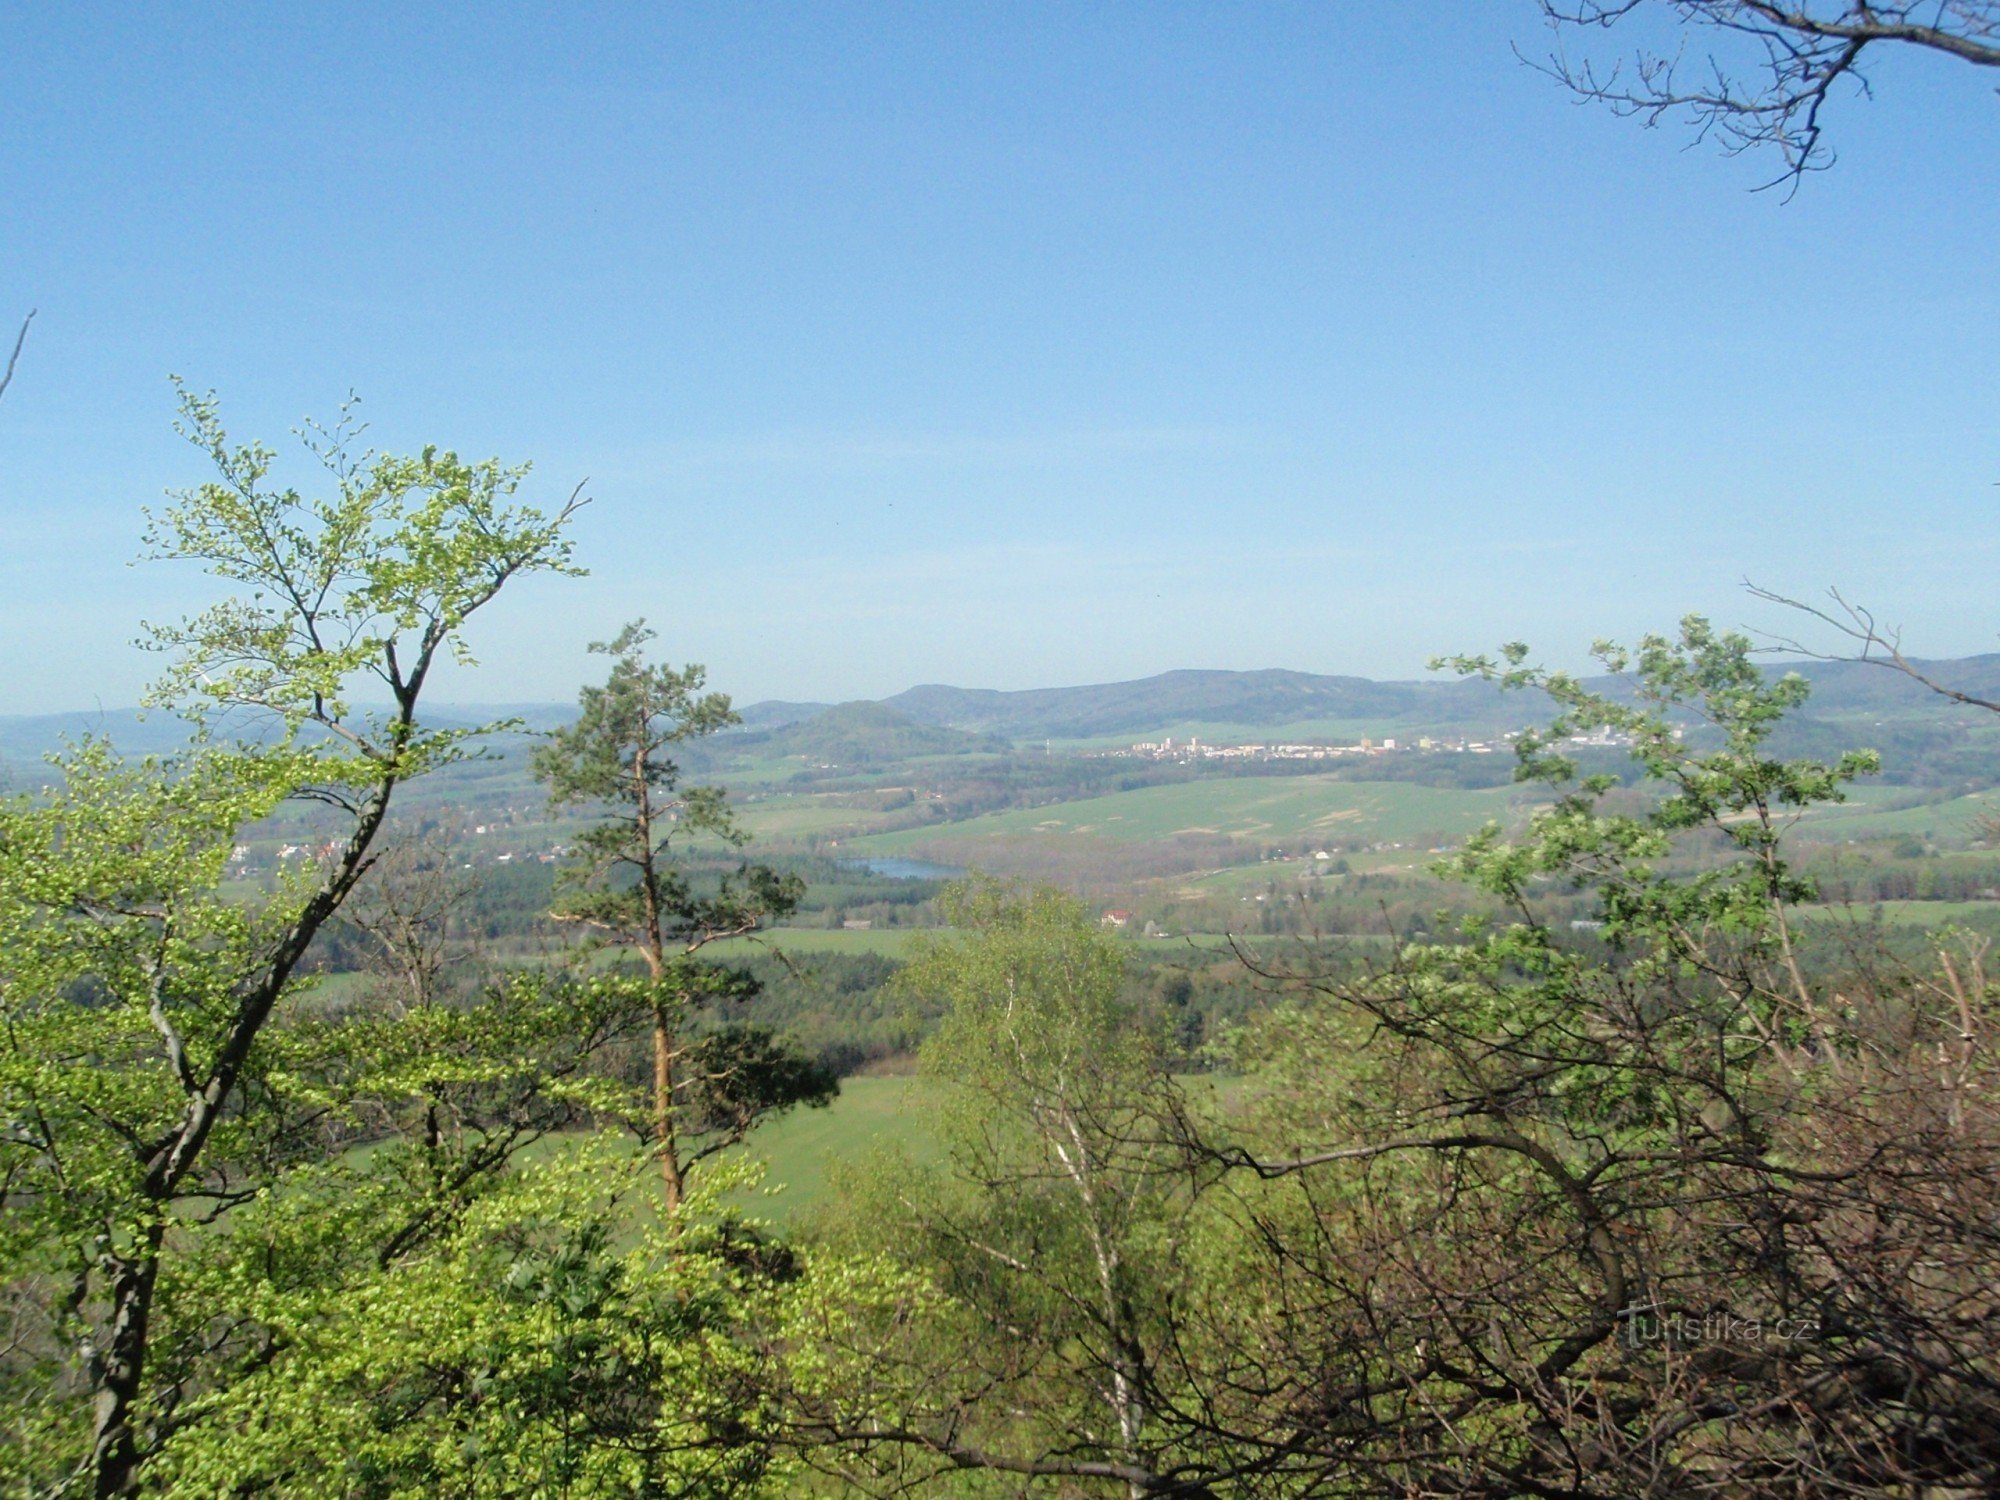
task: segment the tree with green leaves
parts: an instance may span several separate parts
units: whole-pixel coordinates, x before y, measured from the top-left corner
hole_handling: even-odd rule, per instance
[[[167,1494],[266,1493],[338,1497],[651,1497],[715,1500],[765,1495],[777,1454],[759,1407],[760,1372],[742,1331],[752,1319],[780,1318],[803,1291],[796,1257],[720,1205],[717,1193],[747,1185],[726,1171],[704,1180],[670,1221],[646,1223],[653,1176],[610,1136],[568,1133],[517,1171],[492,1175],[455,1211],[386,1265],[328,1253],[334,1228],[373,1244],[376,1216],[404,1212],[395,1172],[336,1160],[295,1183],[288,1201],[266,1201],[240,1221],[241,1256],[211,1266],[217,1294],[235,1277],[264,1338],[264,1361],[198,1397],[150,1485]],[[266,1258],[297,1274],[269,1278],[250,1269]],[[528,1010],[566,998],[552,991]]]
[[[1234,1126],[1189,1121],[1190,1160],[1226,1171],[1244,1228],[1236,1323],[1212,1322],[1224,1350],[1204,1391],[1241,1458],[1312,1493],[1811,1496],[1987,1492],[1996,1481],[2000,1354],[1990,1292],[2000,1274],[2000,1082],[1987,1044],[1997,1007],[1977,950],[1941,953],[1928,973],[1857,960],[1809,962],[1801,910],[1816,894],[1786,857],[1786,825],[1876,766],[1866,753],[1825,763],[1774,756],[1769,738],[1808,685],[1763,671],[1748,640],[1691,617],[1676,635],[1599,653],[1626,685],[1612,694],[1531,664],[1524,647],[1454,666],[1555,701],[1557,718],[1519,742],[1520,776],[1550,794],[1521,830],[1486,829],[1440,867],[1485,894],[1487,910],[1356,975],[1249,959],[1294,993],[1245,1050],[1256,1081]],[[1564,742],[1600,729],[1629,745],[1636,788],[1578,772]],[[1581,893],[1596,908],[1585,933],[1558,917]]]
[[[1181,1112],[1162,1037],[1125,1002],[1125,955],[1079,900],[1051,888],[1022,889],[983,879],[949,888],[941,902],[954,935],[923,942],[898,980],[910,995],[946,1011],[922,1055],[930,1108],[946,1153],[934,1171],[892,1159],[857,1184],[829,1232],[843,1249],[884,1257],[934,1287],[934,1297],[905,1296],[871,1321],[862,1308],[831,1341],[854,1362],[849,1377],[795,1393],[798,1423],[818,1446],[808,1459],[868,1493],[1010,1494],[1039,1481],[1052,1493],[1199,1496],[1221,1465],[1192,1441],[1186,1309],[1208,1220],[1166,1123]]]
[[[143,1468],[170,1440],[193,1392],[237,1354],[228,1325],[189,1314],[184,1270],[225,1237],[208,1230],[264,1196],[289,1167],[327,1144],[316,1122],[335,1110],[347,1045],[317,1028],[273,1025],[300,982],[307,949],[365,876],[398,786],[471,753],[479,731],[427,729],[418,706],[436,667],[467,659],[466,623],[513,580],[538,573],[575,574],[565,530],[579,496],[549,513],[514,501],[526,471],[430,448],[410,458],[360,452],[353,414],[304,435],[327,480],[317,496],[271,483],[272,450],[229,442],[213,397],[182,390],[180,431],[208,456],[217,474],[150,519],[151,555],[197,562],[241,591],[184,622],[149,628],[147,643],[170,661],[149,701],[193,719],[198,737],[184,755],[132,765],[90,742],[61,758],[62,786],[41,800],[13,800],[0,809],[0,1230],[15,1290],[34,1308],[41,1372],[59,1396],[34,1444],[12,1454],[31,1483],[116,1497],[137,1491]],[[325,857],[262,906],[226,899],[217,890],[237,830],[298,798],[316,804],[332,830]],[[262,739],[233,744],[218,732],[249,719]],[[363,709],[351,696],[364,684],[387,695],[387,708]]]
[[[555,805],[584,805],[598,817],[577,839],[555,917],[589,930],[596,940],[637,955],[645,966],[644,1004],[650,1015],[652,1085],[650,1135],[668,1210],[679,1206],[693,1160],[741,1137],[761,1114],[799,1102],[825,1102],[834,1083],[823,1071],[808,1067],[741,1067],[744,1036],[689,1037],[690,1014],[707,1001],[746,999],[756,990],[747,975],[699,956],[717,940],[750,934],[795,908],[802,889],[799,879],[747,862],[700,889],[676,862],[677,846],[704,835],[728,847],[744,841],[720,787],[685,786],[673,750],[739,722],[725,694],[703,692],[704,670],[650,663],[645,651],[654,633],[638,620],[591,650],[614,659],[605,684],[583,689],[576,721],[551,733],[533,762]],[[704,1114],[728,1123],[693,1153],[684,1149],[677,1127],[692,1090],[711,1097],[736,1081],[734,1107]],[[740,1087],[754,1079],[783,1086],[760,1098]]]

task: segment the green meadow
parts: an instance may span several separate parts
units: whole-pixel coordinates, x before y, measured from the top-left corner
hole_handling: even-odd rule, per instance
[[[1883,807],[1882,803],[1906,802],[1913,796],[1909,788],[1868,787],[1856,789],[1847,803],[1814,809],[1801,820],[1800,834],[1813,840],[1882,838],[1907,835],[1951,841],[1964,840],[1973,834],[1977,819],[2000,816],[2000,789],[1911,805]]]
[[[1849,907],[1829,903],[1801,908],[1816,920],[1866,924],[1878,921],[1893,926],[1931,928],[1956,925],[1991,931],[2000,921],[2000,900],[1876,900]]]
[[[925,1108],[927,1085],[912,1075],[850,1077],[842,1081],[840,1096],[825,1109],[801,1109],[761,1127],[751,1136],[748,1151],[767,1166],[763,1186],[739,1199],[746,1209],[779,1221],[795,1220],[834,1199],[840,1168],[858,1166],[872,1153],[884,1147],[896,1147],[920,1164],[941,1160],[944,1149],[935,1132],[932,1112]]]
[[[947,1150],[936,1125],[936,1086],[913,1074],[850,1077],[842,1082],[840,1096],[827,1108],[798,1110],[755,1131],[746,1149],[766,1167],[762,1187],[746,1192],[737,1200],[748,1211],[779,1222],[794,1222],[835,1201],[842,1171],[863,1165],[871,1155],[886,1148],[898,1151],[920,1167],[943,1162]],[[1240,1094],[1243,1083],[1234,1077],[1189,1074],[1180,1081],[1191,1106],[1204,1112]]]
[[[862,930],[779,927],[770,929],[755,938],[730,938],[710,944],[705,951],[714,956],[741,955],[760,950],[808,954],[878,954],[894,958],[904,957],[910,943],[920,935],[920,928],[890,928]]]
[[[954,839],[1095,838],[1137,843],[1191,836],[1218,836],[1247,841],[1360,838],[1375,842],[1407,842],[1433,836],[1463,836],[1491,820],[1509,820],[1521,796],[1514,788],[1466,790],[1396,782],[1354,782],[1327,775],[1216,778],[1132,790],[1045,807],[1007,810],[947,825],[856,837],[851,846],[856,853],[906,854],[947,833]]]
[[[851,794],[776,794],[750,799],[733,799],[731,806],[742,829],[755,840],[774,842],[800,840],[808,837],[866,832],[889,821],[892,815],[877,808],[858,805]]]

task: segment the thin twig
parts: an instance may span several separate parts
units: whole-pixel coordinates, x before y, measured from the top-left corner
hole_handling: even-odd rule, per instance
[[[0,374],[0,395],[4,395],[14,376],[20,355],[31,323],[37,311],[32,309],[23,320],[5,369],[4,374]]]

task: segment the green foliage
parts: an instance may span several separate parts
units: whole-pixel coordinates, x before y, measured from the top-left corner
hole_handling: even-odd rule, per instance
[[[1795,674],[1771,682],[1751,660],[1751,642],[1690,615],[1675,640],[1650,635],[1633,654],[1601,642],[1595,652],[1615,674],[1636,668],[1632,703],[1588,689],[1570,675],[1528,667],[1526,647],[1508,646],[1500,659],[1460,658],[1450,664],[1513,689],[1538,688],[1558,704],[1559,715],[1545,728],[1517,739],[1518,777],[1556,788],[1556,802],[1533,817],[1526,838],[1510,842],[1491,826],[1438,869],[1490,892],[1517,915],[1530,910],[1535,881],[1557,879],[1597,894],[1604,942],[1674,972],[1715,968],[1718,938],[1739,970],[1773,956],[1793,968],[1787,910],[1816,893],[1796,872],[1781,846],[1790,821],[1808,807],[1841,801],[1845,785],[1880,768],[1874,753],[1850,750],[1833,763],[1775,758],[1764,748],[1785,714],[1804,703],[1810,686]],[[1617,783],[1608,773],[1578,778],[1574,761],[1560,750],[1564,738],[1604,730],[1625,737],[1645,785],[1659,793],[1643,813],[1608,811],[1604,801]],[[1704,834],[1731,854],[1693,873],[1667,875],[1662,869],[1686,836]],[[1545,931],[1531,921],[1516,925],[1504,961],[1543,967],[1554,958]],[[1691,717],[1716,745],[1702,750],[1676,715]],[[1738,992],[1756,987],[1752,976],[1739,973]]]
[[[758,1121],[773,1112],[800,1106],[824,1108],[839,1094],[839,1079],[822,1060],[812,1059],[765,1027],[737,1024],[703,1036],[690,1048],[691,1083],[683,1102],[693,1129],[739,1139]]]
[[[1964,1316],[2000,1267],[1993,1070],[1979,1046],[1994,1009],[1976,946],[1926,980],[1852,970],[1839,987],[1802,963],[1790,912],[1813,888],[1786,856],[1785,826],[1873,765],[1779,757],[1770,741],[1802,689],[1755,671],[1747,643],[1693,621],[1610,665],[1635,668],[1632,692],[1605,693],[1527,666],[1523,651],[1466,667],[1555,698],[1558,722],[1523,741],[1520,770],[1554,797],[1511,837],[1493,827],[1442,866],[1487,909],[1376,964],[1259,966],[1292,1000],[1246,1031],[1242,1094],[1197,1104],[1165,1077],[1151,1035],[1121,1003],[1120,947],[1068,898],[976,882],[946,898],[956,934],[922,942],[901,983],[948,1006],[926,1058],[948,1159],[933,1171],[886,1159],[826,1218],[835,1243],[885,1256],[932,1287],[889,1308],[858,1291],[837,1336],[867,1362],[792,1396],[807,1431],[884,1492],[1112,1494],[1826,1494],[1987,1483],[1994,1341]],[[1602,728],[1629,743],[1636,785],[1578,771],[1563,741]],[[1747,1335],[1660,1334],[1719,1314]],[[1193,998],[1168,979],[1149,1003],[1162,1019]]]
[[[350,451],[362,431],[348,402],[333,429],[308,428],[306,443],[334,484],[325,498],[266,485],[276,455],[262,444],[233,445],[221,425],[216,400],[182,388],[180,432],[211,458],[219,478],[178,494],[170,508],[147,519],[146,546],[155,558],[191,560],[246,590],[177,625],[150,627],[146,644],[175,658],[149,699],[204,718],[245,706],[274,712],[292,734],[311,722],[368,761],[363,778],[388,761],[405,777],[451,758],[465,731],[417,734],[410,713],[441,650],[460,664],[473,660],[460,629],[514,576],[539,571],[578,575],[564,528],[577,500],[553,515],[509,503],[528,471],[489,460],[473,464],[433,447],[409,458]],[[354,721],[347,693],[360,676],[388,690],[396,712]]]
[[[197,1495],[248,1487],[323,1496],[726,1496],[762,1493],[773,1463],[744,1329],[777,1316],[798,1275],[795,1263],[704,1197],[690,1198],[674,1221],[620,1249],[632,1185],[632,1158],[602,1142],[568,1150],[496,1179],[440,1232],[384,1267],[363,1263],[339,1281],[319,1273],[287,1288],[256,1277],[234,1288],[263,1330],[268,1357],[190,1409],[191,1429],[170,1449],[160,1477],[161,1493]],[[270,1216],[248,1218],[236,1233],[265,1246],[288,1239],[293,1204],[273,1204]],[[373,1170],[351,1185],[366,1198],[380,1198]]]
[[[673,862],[675,838],[707,833],[731,844],[742,842],[719,787],[685,787],[671,750],[737,721],[724,694],[701,695],[703,669],[648,664],[643,653],[653,633],[634,621],[612,641],[591,648],[614,659],[606,684],[582,690],[577,721],[552,733],[533,761],[555,804],[585,803],[599,813],[599,821],[576,838],[573,862],[562,873],[565,895],[553,913],[641,956],[648,976],[639,1002],[652,1022],[652,1102],[649,1129],[669,1210],[679,1204],[688,1165],[741,1138],[763,1115],[827,1098],[833,1081],[793,1050],[736,1034],[732,1043],[713,1039],[691,1048],[686,1033],[692,1015],[706,1004],[751,998],[756,982],[738,969],[698,957],[707,944],[750,933],[796,906],[803,885],[796,875],[745,863],[700,891]],[[696,1125],[712,1138],[690,1157],[678,1141],[682,1116],[693,1104]]]
[[[1167,1473],[1170,1449],[1151,1412],[1176,1389],[1169,1314],[1182,1288],[1185,1201],[1160,1124],[1177,1098],[1150,1034],[1121,1001],[1125,969],[1119,948],[1076,900],[1049,888],[1022,890],[979,879],[948,889],[943,904],[957,935],[923,942],[898,983],[947,1010],[922,1059],[936,1092],[946,1161],[930,1172],[891,1158],[855,1187],[846,1213],[831,1217],[831,1231],[850,1256],[889,1258],[936,1289],[886,1321],[855,1310],[866,1370],[797,1396],[809,1420],[830,1434],[896,1433],[893,1442],[832,1438],[881,1483],[941,1494],[985,1493],[964,1469],[1132,1481]]]
[[[183,707],[205,730],[185,755],[127,766],[93,742],[58,760],[64,784],[43,799],[0,806],[0,1229],[28,1333],[10,1356],[10,1391],[45,1379],[56,1399],[5,1461],[23,1485],[50,1486],[66,1475],[104,1495],[129,1493],[178,1429],[183,1405],[244,1357],[229,1308],[201,1301],[202,1265],[231,1239],[219,1229],[353,1130],[361,1079],[383,1060],[365,1032],[292,1021],[280,1004],[300,992],[299,961],[366,870],[393,791],[405,779],[465,754],[473,731],[427,732],[416,719],[419,696],[441,654],[464,659],[461,628],[507,581],[526,572],[574,572],[562,528],[575,503],[553,516],[507,504],[521,473],[428,450],[416,459],[349,457],[350,422],[308,440],[333,480],[330,499],[268,488],[271,452],[227,442],[212,398],[183,393],[183,431],[214,460],[220,478],[181,495],[148,532],[155,555],[193,560],[250,591],[150,637],[174,658],[153,699]],[[217,888],[235,831],[295,797],[336,809],[344,824],[328,855],[260,906],[222,899]],[[206,734],[230,710],[260,712],[279,732],[260,744],[220,745]],[[353,714],[348,688],[365,675],[387,688],[394,706],[380,715]],[[448,1055],[417,1069],[449,1094]]]
[[[1308,1492],[1441,1493],[1475,1474],[1505,1493],[1825,1494],[1896,1488],[1918,1443],[1929,1479],[1981,1477],[1992,1341],[1965,1338],[1958,1298],[1994,1266],[1992,1069],[1974,1060],[1994,990],[1942,957],[1934,980],[1859,966],[1840,987],[1802,963],[1791,913],[1813,891],[1783,847],[1789,820],[1875,768],[1872,756],[1785,760],[1768,747],[1805,685],[1758,672],[1746,641],[1690,617],[1677,636],[1600,654],[1633,682],[1615,695],[1528,665],[1524,647],[1458,667],[1556,701],[1556,722],[1520,742],[1520,775],[1557,793],[1516,835],[1491,828],[1440,867],[1495,905],[1441,940],[1410,943],[1372,971],[1271,970],[1296,999],[1251,1030],[1240,1060],[1255,1076],[1229,1128],[1190,1119],[1190,1153],[1237,1180],[1210,1272],[1235,1264],[1232,1296],[1187,1305],[1205,1421]],[[1579,772],[1563,741],[1601,729],[1628,743],[1637,787]],[[1739,1334],[1660,1337],[1656,1328],[1720,1316]],[[1584,934],[1549,916],[1580,894],[1598,915]],[[1260,1371],[1254,1389],[1226,1378],[1247,1365]]]
[[[979,1108],[1032,1113],[1045,1101],[1061,1102],[1050,1090],[1086,1086],[1090,1079],[1122,1077],[1146,1055],[1147,1038],[1124,1025],[1127,1015],[1120,1001],[1125,961],[1119,948],[1079,901],[1047,886],[1018,892],[994,880],[977,879],[949,888],[940,903],[947,926],[970,937],[924,937],[897,981],[906,992],[944,1005],[944,1017],[924,1052],[925,1070],[979,1097]]]
[[[648,664],[644,652],[654,633],[634,621],[613,640],[590,648],[614,659],[606,684],[582,690],[578,719],[551,734],[534,756],[534,768],[556,805],[584,804],[599,814],[599,821],[575,839],[575,858],[563,873],[567,891],[556,913],[643,953],[657,975],[671,948],[690,954],[712,940],[752,931],[796,905],[801,884],[764,866],[747,866],[724,878],[713,892],[699,895],[670,861],[674,840],[708,834],[731,844],[742,841],[720,787],[684,787],[671,750],[737,722],[726,694],[702,694],[703,669]]]

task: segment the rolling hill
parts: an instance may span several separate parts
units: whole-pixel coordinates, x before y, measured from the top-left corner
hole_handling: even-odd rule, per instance
[[[741,706],[743,726],[703,748],[726,755],[757,747],[845,764],[996,748],[994,742],[1153,734],[1182,724],[1214,724],[1267,730],[1321,719],[1405,729],[1486,731],[1532,721],[1543,711],[1531,700],[1505,697],[1485,683],[1454,680],[1396,681],[1267,668],[1255,671],[1179,670],[1127,682],[1009,691],[924,684],[882,700],[839,704],[769,700]],[[1799,671],[1815,684],[1807,715],[1815,718],[1906,717],[1946,710],[1945,701],[1900,673],[1853,662],[1776,661],[1770,672]],[[0,716],[0,758],[32,762],[71,735],[102,733],[131,753],[170,749],[184,742],[185,726],[168,714],[140,718],[129,708],[34,716]],[[535,731],[569,721],[575,708],[562,704],[439,705],[431,719],[440,725],[467,725],[500,718],[516,718]],[[1918,662],[1935,678],[1978,696],[2000,702],[2000,652],[1952,660]],[[1591,685],[1617,691],[1618,679],[1598,678]]]
[[[764,732],[740,733],[731,737],[731,748],[755,748],[762,756],[800,756],[818,765],[853,767],[883,765],[926,757],[1006,751],[1008,742],[956,728],[924,723],[882,702],[860,701],[838,705],[810,717]]]
[[[1131,682],[1009,692],[964,689],[939,685],[919,686],[883,701],[922,722],[1019,739],[1054,738],[1076,739],[1120,733],[1142,733],[1178,723],[1197,722],[1276,726],[1314,719],[1362,720],[1386,725],[1421,720],[1440,726],[1501,712],[1500,694],[1483,684],[1455,682],[1379,682],[1364,678],[1272,669],[1255,671],[1179,670]]]

